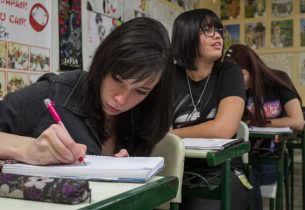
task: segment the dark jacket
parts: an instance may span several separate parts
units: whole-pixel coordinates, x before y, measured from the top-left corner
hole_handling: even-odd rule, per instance
[[[87,119],[86,114],[82,112],[80,105],[81,99],[81,83],[87,75],[87,72],[80,70],[76,70],[57,75],[53,73],[48,73],[44,75],[35,83],[25,88],[10,94],[7,94],[1,102],[0,100],[0,131],[19,135],[37,138],[40,134],[52,124],[56,123],[48,111],[44,103],[44,98],[49,98],[55,102],[55,108],[73,139],[77,142],[87,145],[87,154],[94,154],[101,155],[101,144],[97,134]]]

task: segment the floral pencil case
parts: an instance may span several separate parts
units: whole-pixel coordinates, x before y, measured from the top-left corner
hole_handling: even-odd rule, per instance
[[[3,197],[15,198],[22,199],[48,202],[70,204],[75,204],[80,203],[88,199],[91,200],[91,192],[88,181],[76,179],[58,178],[20,175],[0,173],[0,196]]]

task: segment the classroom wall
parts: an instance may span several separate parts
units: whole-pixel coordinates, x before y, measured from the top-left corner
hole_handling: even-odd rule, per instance
[[[239,26],[240,30],[239,34],[240,38],[239,42],[245,44],[250,45],[251,39],[250,32],[247,36],[247,26],[253,24],[262,23],[265,27],[265,33],[260,40],[265,45],[262,47],[252,46],[255,50],[268,66],[275,69],[279,69],[287,72],[288,73],[301,96],[303,101],[303,106],[305,103],[305,41],[302,41],[301,35],[304,34],[304,22],[301,26],[301,20],[305,18],[305,13],[299,11],[305,7],[305,0],[290,0],[292,7],[288,6],[291,11],[287,12],[279,17],[275,17],[272,13],[272,1],[257,0],[253,2],[260,3],[260,4],[265,2],[264,16],[259,16],[252,18],[245,18],[245,4],[249,1],[239,0],[232,0],[231,5],[227,5],[225,0],[199,0],[197,4],[194,4],[195,8],[208,8],[216,12],[221,17],[224,8],[228,8],[232,15],[227,19],[222,20],[225,25],[235,25]],[[282,29],[286,30],[286,34],[293,34],[290,40],[291,46],[276,48],[273,47],[271,42],[276,22],[284,23]],[[278,3],[288,2],[279,0]]]

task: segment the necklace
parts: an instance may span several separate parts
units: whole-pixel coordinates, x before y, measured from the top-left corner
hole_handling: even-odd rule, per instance
[[[200,117],[200,113],[197,109],[197,107],[200,103],[202,97],[204,93],[206,88],[209,81],[210,75],[211,75],[211,71],[210,71],[206,81],[203,89],[196,104],[195,104],[192,93],[189,80],[187,73],[186,74],[187,82],[190,95],[193,107],[194,108],[190,115],[190,120],[192,121],[196,120]]]

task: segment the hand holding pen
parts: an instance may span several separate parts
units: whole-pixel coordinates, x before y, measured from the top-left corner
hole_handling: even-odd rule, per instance
[[[60,117],[56,111],[54,107],[55,104],[49,99],[45,99],[44,102],[46,106],[56,123],[59,125],[65,130],[66,134],[68,134],[69,138],[71,138],[70,134],[69,133],[63,123]],[[84,153],[86,152],[82,151],[82,155],[77,157],[77,158],[79,162],[83,162],[85,165],[84,158]],[[75,141],[74,143],[76,144]],[[70,149],[69,146],[68,148]],[[65,143],[64,141],[63,143]]]

